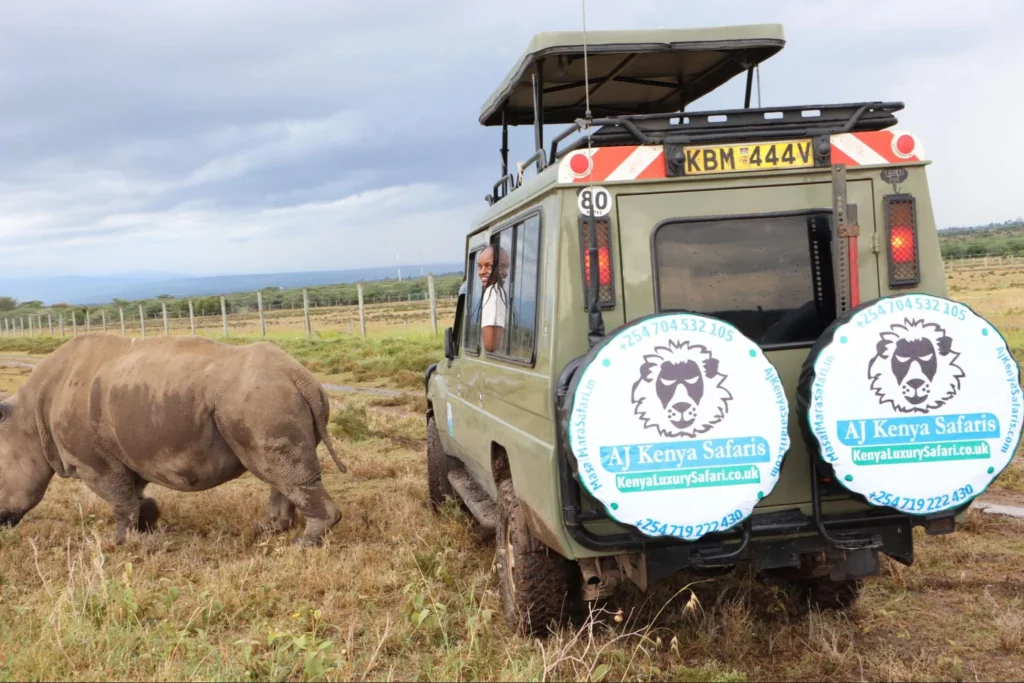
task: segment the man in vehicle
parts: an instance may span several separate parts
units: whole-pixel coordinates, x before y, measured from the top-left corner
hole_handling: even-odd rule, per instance
[[[507,294],[505,287],[510,265],[509,255],[505,249],[492,245],[487,247],[481,252],[477,262],[478,276],[484,288],[481,321],[483,347],[488,352],[492,352],[501,346],[505,323],[507,304]],[[495,249],[499,255],[499,268],[494,269],[494,259]]]

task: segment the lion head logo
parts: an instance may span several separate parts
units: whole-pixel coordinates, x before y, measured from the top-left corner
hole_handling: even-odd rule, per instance
[[[643,422],[645,428],[656,428],[663,437],[693,437],[709,430],[726,416],[732,395],[723,385],[726,378],[719,370],[719,363],[705,346],[683,342],[670,341],[668,346],[657,346],[654,353],[644,356],[644,363],[640,369],[640,378],[632,387],[632,399],[635,413]]]
[[[952,350],[952,340],[939,324],[916,320],[905,319],[903,324],[893,324],[888,331],[882,332],[876,347],[876,353],[869,363],[868,374],[872,389],[883,405],[888,403],[897,411],[904,413],[927,413],[942,406],[956,395],[960,387],[960,380],[965,377],[964,371],[955,363],[961,354]]]

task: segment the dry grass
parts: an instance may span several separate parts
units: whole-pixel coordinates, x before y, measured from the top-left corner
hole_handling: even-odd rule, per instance
[[[993,269],[955,271],[947,276],[951,296],[965,303],[996,326],[1003,335],[1018,361],[1024,364],[1024,270],[1018,269]],[[992,490],[1024,494],[1024,448],[1023,442],[1015,458],[993,485]]]
[[[351,472],[342,476],[324,456],[324,481],[345,515],[321,550],[289,548],[286,537],[256,540],[248,534],[266,504],[267,488],[249,475],[206,493],[181,494],[152,487],[164,515],[157,533],[135,537],[123,548],[108,545],[113,528],[109,509],[78,482],[55,481],[45,499],[16,529],[0,531],[0,678],[30,680],[493,680],[1017,680],[1024,666],[1024,522],[971,512],[965,525],[954,535],[930,537],[915,531],[917,559],[910,568],[885,560],[879,577],[869,580],[860,602],[847,614],[811,612],[800,617],[785,608],[785,596],[743,572],[711,580],[682,574],[662,582],[645,595],[626,585],[587,619],[542,642],[513,635],[503,624],[493,568],[494,544],[451,502],[436,516],[427,507],[421,396],[334,395],[331,431]],[[973,279],[965,290],[953,292],[999,325],[1011,340],[1021,329],[1020,302],[994,281]],[[26,369],[0,367],[0,392],[11,392],[26,376]],[[1024,477],[1016,463],[998,482],[1012,492]],[[331,359],[309,347],[310,361]]]
[[[44,501],[16,529],[0,531],[0,674],[4,679],[229,680],[359,679],[648,680],[931,680],[955,677],[1010,681],[1024,666],[1022,627],[1024,523],[972,513],[967,526],[951,537],[917,536],[919,558],[912,568],[887,563],[849,615],[814,612],[799,618],[782,608],[782,597],[744,573],[713,580],[680,575],[657,586],[646,596],[626,586],[586,622],[569,627],[543,643],[511,634],[502,621],[493,568],[493,543],[452,503],[436,516],[427,510],[421,417],[373,406],[374,396],[340,399],[334,414],[360,416],[357,441],[334,429],[350,474],[342,475],[323,457],[325,483],[345,514],[322,550],[289,548],[286,536],[257,541],[248,535],[266,500],[267,488],[250,476],[204,493],[181,494],[153,487],[164,513],[161,529],[117,549],[108,543],[113,528],[108,508],[78,482],[56,480]]]

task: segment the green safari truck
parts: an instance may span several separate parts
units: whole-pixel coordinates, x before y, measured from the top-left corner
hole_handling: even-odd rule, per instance
[[[426,371],[427,478],[433,506],[453,496],[480,524],[495,531],[501,595],[509,624],[538,634],[629,580],[641,588],[676,572],[721,573],[748,562],[764,580],[784,583],[800,601],[838,609],[853,603],[865,578],[878,574],[880,553],[906,565],[914,561],[913,528],[920,525],[930,534],[954,533],[970,504],[1009,465],[1021,436],[1021,373],[999,332],[967,306],[949,298],[932,210],[922,140],[898,125],[899,102],[864,102],[763,108],[750,106],[759,65],[784,48],[783,29],[775,24],[713,28],[539,33],[481,110],[480,124],[502,129],[501,172],[465,239],[465,276],[452,327],[445,330],[444,360]],[[744,79],[742,108],[692,112],[691,103],[734,79]],[[508,127],[533,125],[534,154],[510,166]],[[545,142],[545,124],[567,127]]]

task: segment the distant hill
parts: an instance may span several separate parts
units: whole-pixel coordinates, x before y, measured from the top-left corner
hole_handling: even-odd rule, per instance
[[[1024,228],[1024,218],[1019,217],[1015,219],[1010,219],[1000,222],[993,222],[985,225],[965,226],[952,226],[940,229],[939,232],[942,234],[979,231],[1013,229],[1018,228]]]
[[[328,271],[255,274],[194,277],[163,273],[143,274],[135,273],[106,276],[61,276],[38,278],[0,278],[0,296],[7,296],[23,301],[39,300],[47,304],[62,303],[88,305],[110,303],[114,298],[134,300],[170,295],[176,297],[225,295],[273,287],[288,289],[323,285],[373,281],[397,278],[396,266],[374,268]],[[463,264],[423,264],[422,273],[446,274],[462,272]],[[402,265],[403,277],[419,277],[421,265]]]

